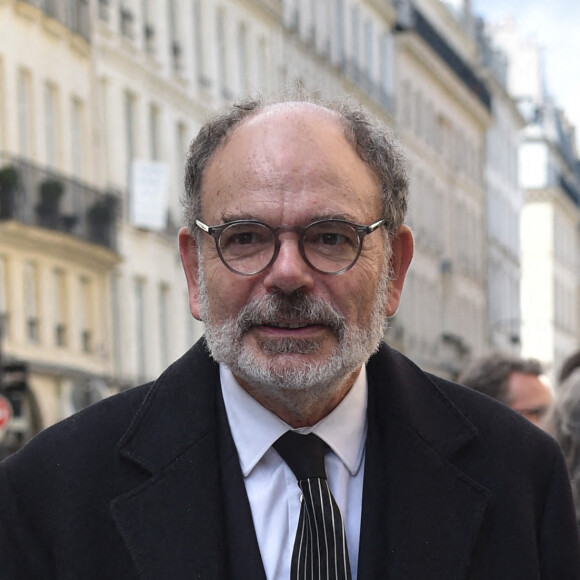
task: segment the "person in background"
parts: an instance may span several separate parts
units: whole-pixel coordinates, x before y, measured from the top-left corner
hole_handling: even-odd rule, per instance
[[[580,524],[580,368],[574,368],[556,390],[555,399],[543,422],[543,428],[558,441],[562,449],[571,479],[573,495],[575,500],[577,520]]]
[[[465,369],[458,378],[458,382],[498,400],[522,415],[536,425],[540,425],[552,402],[553,396],[550,387],[542,376],[543,370],[541,363],[534,359],[528,359],[501,353],[494,353],[476,360]]]
[[[555,386],[557,387],[563,383],[568,377],[576,368],[580,367],[580,350],[576,351],[566,358],[564,362],[561,367],[558,377],[558,384]]]
[[[580,541],[565,463],[555,440],[500,405],[469,389],[428,374],[383,342],[387,319],[396,313],[413,251],[413,236],[405,220],[408,183],[405,159],[389,128],[346,99],[322,104],[304,99],[292,102],[243,101],[208,120],[190,146],[186,170],[185,226],[178,235],[192,316],[205,322],[206,335],[156,380],[96,404],[44,432],[0,466],[0,579],[5,580],[100,579],[309,580],[421,580],[580,580]]]

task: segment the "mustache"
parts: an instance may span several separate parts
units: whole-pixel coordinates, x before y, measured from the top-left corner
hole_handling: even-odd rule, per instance
[[[328,301],[319,297],[309,296],[300,291],[288,295],[278,294],[272,294],[252,299],[240,312],[237,317],[237,326],[242,335],[256,326],[275,326],[281,322],[288,324],[299,324],[320,325],[328,327],[338,337],[342,337],[345,331],[346,323],[345,316]]]

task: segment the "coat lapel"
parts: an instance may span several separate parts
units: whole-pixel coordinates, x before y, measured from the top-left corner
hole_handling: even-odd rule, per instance
[[[359,579],[364,580],[379,578],[423,578],[447,580],[465,578],[469,561],[488,501],[489,492],[458,469],[452,462],[453,456],[477,439],[477,431],[442,394],[429,378],[403,357],[383,346],[381,353],[369,362],[369,415],[359,563]]]
[[[142,578],[147,579],[172,579],[193,578],[217,580],[228,578],[219,456],[219,434],[216,417],[216,389],[219,384],[217,367],[205,352],[205,345],[203,341],[164,373],[156,382],[119,447],[120,456],[137,466],[136,487],[111,503],[112,514]]]
[[[220,391],[218,399],[218,419],[222,436],[220,437],[221,479],[225,517],[225,526],[228,550],[228,558],[229,580],[267,580],[253,523],[253,518],[249,501],[246,491],[238,455],[228,422],[224,401]]]

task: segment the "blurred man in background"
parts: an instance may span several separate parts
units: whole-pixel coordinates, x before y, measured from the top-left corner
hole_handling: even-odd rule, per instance
[[[543,369],[541,363],[534,359],[526,359],[500,353],[494,353],[474,361],[460,376],[457,381],[498,400],[516,411],[538,426],[549,409],[553,399],[551,389],[542,377]]]

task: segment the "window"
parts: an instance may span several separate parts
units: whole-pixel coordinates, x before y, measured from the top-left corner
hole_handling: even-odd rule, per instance
[[[134,15],[131,9],[127,0],[121,0],[119,17],[120,23],[121,35],[129,39],[133,39],[134,35],[133,29],[134,21]]]
[[[360,27],[359,18],[359,7],[355,4],[351,9],[351,41],[352,63],[354,67],[353,73],[355,79],[358,79],[358,74],[360,66],[360,34],[359,25]]]
[[[217,15],[216,28],[217,40],[217,44],[216,48],[217,52],[217,63],[218,79],[221,97],[229,98],[229,93],[227,83],[228,64],[227,60],[228,50],[225,31],[225,17],[222,10],[218,10]]]
[[[162,283],[159,287],[159,292],[158,296],[159,302],[159,325],[160,347],[160,353],[161,363],[163,367],[169,366],[170,360],[170,334],[169,330],[170,326],[169,314],[170,294],[170,289],[168,285]]]
[[[171,51],[173,67],[175,71],[181,70],[182,64],[182,50],[180,37],[178,28],[179,22],[179,17],[176,0],[168,0],[168,14],[169,34],[171,46]]]
[[[206,65],[205,60],[207,56],[205,49],[206,45],[204,36],[203,15],[203,10],[201,0],[195,0],[193,11],[194,51],[197,80],[199,86],[203,88],[209,87],[211,83],[206,73]]]
[[[188,150],[188,133],[187,128],[184,122],[178,122],[176,128],[176,153],[174,157],[176,161],[175,172],[175,182],[179,185],[178,193],[181,193],[184,171],[184,166]]]
[[[135,147],[135,98],[131,93],[126,92],[124,97],[125,121],[125,146],[127,169],[127,183],[130,183],[131,170],[131,166],[136,154]]]
[[[54,333],[55,345],[62,347],[67,345],[67,321],[66,310],[68,302],[66,284],[66,279],[64,271],[56,268],[53,272],[53,294],[54,302],[53,306],[54,324]]]
[[[154,20],[151,11],[151,0],[141,0],[141,10],[143,31],[145,48],[148,54],[154,54],[155,50],[155,31]]]
[[[117,374],[121,374],[124,360],[123,351],[125,344],[123,340],[123,316],[122,301],[124,301],[124,296],[122,299],[122,281],[118,273],[114,273],[111,277],[111,299],[112,315],[113,347],[114,367]]]
[[[336,25],[335,36],[337,59],[340,66],[345,62],[345,45],[344,6],[344,0],[336,0]]]
[[[392,83],[392,68],[391,63],[392,45],[391,47],[392,39],[388,34],[383,34],[380,43],[380,76],[381,102],[384,106],[389,106],[389,95],[391,91]]]
[[[268,72],[268,63],[267,42],[265,37],[261,37],[258,42],[257,59],[258,88],[264,92],[268,92],[268,81],[269,77]]]
[[[81,36],[86,40],[89,41],[90,37],[90,25],[89,4],[88,0],[70,0],[68,4],[68,9],[67,20],[72,32]]]
[[[80,178],[84,177],[85,151],[85,129],[84,106],[81,100],[77,98],[72,98],[71,125],[72,149],[72,169],[73,175]]]
[[[93,290],[91,280],[87,277],[82,276],[79,281],[79,309],[78,316],[80,332],[81,348],[84,353],[91,353],[94,347],[93,342]]]
[[[157,106],[152,104],[149,108],[149,128],[150,150],[150,154],[151,160],[160,160],[160,149],[159,118],[159,110]]]
[[[57,88],[51,83],[46,83],[44,88],[45,122],[45,136],[46,158],[46,163],[49,167],[56,168],[58,167],[59,148],[58,144],[59,128],[57,94]]]
[[[31,262],[27,262],[24,267],[24,302],[26,330],[26,334],[28,342],[33,343],[37,343],[39,339],[38,298],[38,274],[36,264]]]
[[[247,26],[243,23],[239,23],[238,28],[237,40],[238,42],[238,59],[239,67],[238,65],[240,88],[243,92],[247,90],[249,85],[248,56]]]
[[[367,76],[367,81],[371,83],[374,71],[374,37],[373,24],[370,19],[366,19],[364,24],[365,44],[365,68]]]
[[[22,69],[18,72],[18,84],[17,88],[18,94],[18,125],[19,147],[20,154],[29,158],[32,154],[32,142],[33,144],[32,129],[33,125],[32,120],[32,104],[31,81],[29,72]]]
[[[146,348],[145,333],[146,329],[145,320],[146,307],[145,302],[145,297],[146,283],[144,279],[140,278],[136,278],[134,283],[135,327],[136,349],[136,357],[137,371],[139,379],[144,379],[146,375]]]
[[[411,95],[411,86],[409,81],[405,80],[402,84],[401,90],[402,94],[401,103],[402,113],[402,117],[403,125],[408,128],[411,128],[412,124],[412,118]]]
[[[98,10],[99,18],[105,22],[109,21],[109,12],[110,4],[111,0],[98,0]]]

